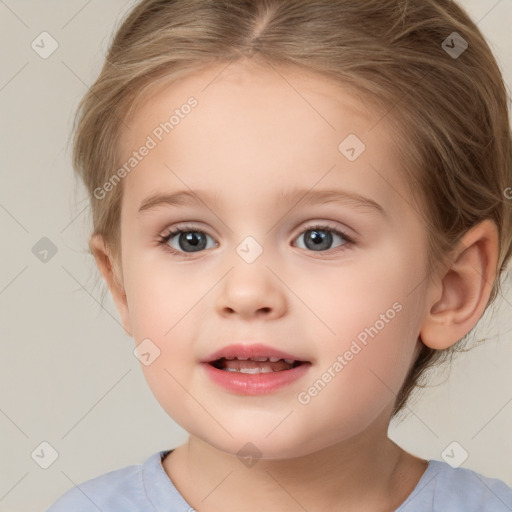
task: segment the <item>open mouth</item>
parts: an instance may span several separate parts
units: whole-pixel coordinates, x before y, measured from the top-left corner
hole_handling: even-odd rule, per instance
[[[209,363],[214,367],[220,370],[242,373],[253,374],[279,372],[292,369],[305,363],[306,362],[290,359],[282,359],[275,357],[257,357],[251,358],[223,357]]]

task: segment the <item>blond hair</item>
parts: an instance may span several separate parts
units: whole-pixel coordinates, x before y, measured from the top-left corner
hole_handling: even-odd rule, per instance
[[[115,258],[120,257],[119,228],[122,182],[100,199],[94,191],[108,181],[120,164],[117,153],[120,130],[127,117],[150,86],[163,81],[167,83],[207,66],[243,59],[273,66],[290,65],[317,73],[352,88],[375,107],[381,118],[393,128],[400,160],[424,221],[429,241],[429,273],[465,232],[484,219],[491,219],[498,227],[500,240],[498,272],[487,307],[493,302],[499,290],[501,276],[511,255],[511,207],[503,193],[512,182],[512,146],[506,89],[497,63],[481,32],[461,7],[449,0],[198,0],[143,0],[129,13],[116,32],[99,76],[79,105],[75,121],[73,164],[90,194],[94,232],[104,236]],[[423,346],[396,399],[393,415],[402,409],[424,372],[454,350],[438,351]],[[469,45],[460,55],[452,55],[446,49],[454,47],[454,31]]]

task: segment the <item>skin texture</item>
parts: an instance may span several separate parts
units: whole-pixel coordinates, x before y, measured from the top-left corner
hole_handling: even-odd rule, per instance
[[[164,469],[187,501],[199,511],[260,511],[302,510],[391,511],[398,507],[412,491],[426,468],[426,461],[408,454],[386,437],[394,399],[422,343],[438,349],[447,348],[466,334],[482,315],[495,277],[498,244],[496,226],[486,221],[469,231],[434,275],[426,274],[426,232],[403,175],[394,152],[393,135],[379,114],[342,87],[316,75],[292,69],[257,69],[240,62],[205,69],[149,95],[134,111],[121,138],[119,157],[124,162],[168,115],[194,95],[199,104],[124,178],[121,217],[121,259],[113,260],[100,234],[91,237],[91,248],[119,310],[126,331],[138,344],[148,338],[160,349],[160,356],[142,369],[149,386],[164,410],[190,434],[189,440],[164,459]],[[242,397],[210,382],[199,362],[218,348],[233,343],[265,343],[313,363],[304,377],[272,394]],[[299,402],[298,393],[308,390],[366,328],[374,325],[395,303],[401,308],[307,405]],[[383,212],[347,201],[306,204],[281,200],[278,195],[294,188],[309,190],[342,190],[367,197],[382,206]],[[175,236],[169,243],[182,254],[171,254],[158,240],[170,228],[186,222],[207,234],[207,248],[194,253]],[[164,204],[138,213],[142,201],[156,193],[172,193],[180,190],[195,191],[197,204],[174,206]],[[309,230],[317,221],[352,237],[352,244],[335,234],[326,249],[313,250]],[[349,134],[357,134],[367,149],[352,163],[337,148]],[[250,235],[264,251],[249,265],[235,249]],[[254,444],[262,455],[253,467],[245,467],[236,454],[248,441]]]

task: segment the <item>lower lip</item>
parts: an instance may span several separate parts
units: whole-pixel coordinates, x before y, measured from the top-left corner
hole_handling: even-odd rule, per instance
[[[245,395],[258,395],[271,393],[297,380],[305,375],[312,363],[304,363],[292,369],[266,373],[252,374],[220,370],[208,363],[201,363],[207,374],[211,379],[215,383],[229,391]]]

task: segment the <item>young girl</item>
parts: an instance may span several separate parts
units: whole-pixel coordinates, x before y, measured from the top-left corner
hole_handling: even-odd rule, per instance
[[[494,57],[479,30],[458,5],[448,0],[144,0],[133,9],[115,35],[100,75],[80,104],[73,161],[90,194],[95,228],[89,246],[111,292],[151,390],[166,412],[190,434],[186,444],[153,454],[145,463],[113,471],[73,487],[48,512],[123,511],[277,512],[512,511],[512,490],[503,482],[461,467],[465,450],[457,442],[447,448],[445,460],[424,460],[405,451],[386,436],[390,419],[403,409],[420,376],[465,339],[499,292],[500,279],[511,255],[511,211],[506,189],[512,182],[512,143],[505,86]]]

